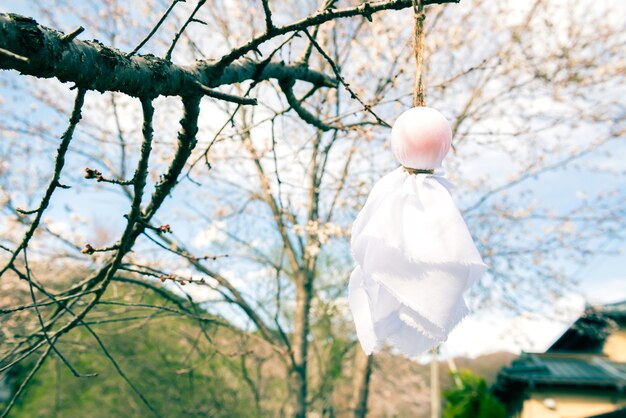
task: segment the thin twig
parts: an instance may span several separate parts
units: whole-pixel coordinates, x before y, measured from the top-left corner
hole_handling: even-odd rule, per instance
[[[120,177],[125,179],[126,175],[126,143],[122,129],[117,106],[117,103],[115,99],[115,94],[117,93],[112,92],[110,97],[113,110],[113,114],[115,122],[120,149]],[[125,192],[129,189],[125,188]]]
[[[75,317],[49,337],[54,341],[83,323],[84,318],[99,301],[120,265],[122,259],[132,246],[144,229],[143,223],[137,221],[141,211],[141,198],[146,181],[147,171],[147,163],[150,153],[150,145],[152,138],[152,107],[149,100],[142,100],[144,112],[144,143],[142,144],[141,155],[134,180],[134,189],[135,193],[129,214],[127,226],[119,242],[119,247],[114,257],[90,277],[63,294],[71,294],[90,290],[96,286],[95,297],[79,312],[74,314],[65,303],[59,302],[60,309],[69,311]],[[179,145],[173,160],[166,173],[156,187],[146,211],[143,215],[144,221],[149,222],[177,182],[178,178],[196,143],[197,124],[199,111],[199,97],[183,97],[185,113],[181,123],[182,128],[179,134]],[[17,358],[0,368],[0,372],[9,368],[21,361],[40,348],[46,342],[43,338],[33,335],[39,340],[20,352]],[[52,295],[40,288],[53,300]]]
[[[138,388],[128,377],[121,368],[115,359],[110,353],[98,335],[93,330],[88,324],[81,320],[83,326],[87,329],[97,342],[105,356],[106,356],[114,367],[119,376],[126,382],[142,401],[150,410],[155,416],[160,417],[161,415],[148,400],[142,392]]]
[[[59,181],[62,170],[65,164],[65,157],[73,137],[75,128],[81,118],[81,111],[84,101],[86,90],[79,87],[77,92],[72,113],[66,130],[61,137],[61,142],[58,148],[54,168],[54,174],[47,188],[36,212],[36,216],[29,227],[17,249],[13,253],[6,265],[0,271],[0,277],[11,267],[22,249],[26,248],[30,240],[38,227],[44,212],[48,206],[54,192],[60,185]]]
[[[274,25],[272,21],[272,14],[271,10],[269,6],[269,0],[261,0],[263,9],[265,14],[265,16],[266,30],[268,34],[272,32],[274,29]]]
[[[11,59],[24,62],[25,63],[29,63],[29,59],[23,56],[14,53],[8,50],[1,48],[0,49],[0,55],[3,55]]]
[[[335,129],[342,129],[342,127],[336,127],[326,124],[311,113],[302,106],[302,101],[296,98],[293,91],[293,86],[294,82],[291,80],[280,81],[279,84],[287,101],[301,119],[323,131],[327,131]]]
[[[321,10],[314,14],[289,24],[275,28],[270,34],[266,33],[260,35],[241,46],[233,49],[218,61],[217,67],[222,68],[242,57],[248,52],[257,50],[260,45],[278,36],[283,34],[305,30],[310,27],[319,25],[332,20],[357,16],[363,16],[369,19],[375,13],[387,10],[400,10],[411,6],[411,0],[382,0],[384,1],[366,2],[354,7],[330,10]],[[461,0],[424,0],[424,4],[458,3]]]
[[[242,105],[257,105],[257,98],[250,98],[233,95],[226,93],[221,92],[208,88],[210,87],[205,86],[198,82],[197,85],[199,89],[204,95],[221,100],[227,101]]]
[[[115,359],[108,350],[97,333],[93,330],[89,324],[84,321],[83,317],[79,317],[70,307],[63,303],[59,303],[60,307],[75,317],[78,321],[77,323],[83,326],[94,338],[97,342],[101,350],[110,361],[118,374],[131,388],[139,397],[142,401],[155,416],[160,417],[161,416],[135,384],[128,378]],[[43,289],[41,288],[47,296],[56,301],[55,297]],[[54,338],[59,338],[58,333]],[[103,303],[101,300],[99,303]]]
[[[20,386],[16,391],[5,409],[0,417],[1,418],[6,418],[13,407],[15,403],[24,390],[28,385],[37,372],[41,367],[48,356],[53,346],[49,344],[44,352],[39,358],[33,367],[23,381]]]
[[[97,373],[81,374],[76,370],[66,358],[57,348],[52,340],[49,336],[41,314],[33,287],[33,282],[31,278],[31,271],[28,263],[27,248],[23,249],[24,266],[29,286],[30,293],[42,332],[46,340],[53,350],[72,373],[76,377],[93,377],[97,376]]]
[[[81,26],[79,26],[71,32],[70,32],[66,34],[61,37],[61,42],[68,43],[70,42],[83,32],[85,28]]]
[[[186,29],[191,22],[196,21],[195,16],[201,7],[205,4],[206,0],[199,0],[197,5],[187,20],[183,25],[179,31],[175,36],[170,47],[167,52],[165,56],[165,60],[171,60],[171,56],[176,45],[182,34]]]
[[[190,178],[190,173],[191,171],[199,161],[204,160],[209,170],[211,167],[208,157],[209,152],[227,126],[232,123],[239,110],[241,109],[241,105],[238,105],[232,112],[229,117],[215,134],[212,140],[202,154],[195,159],[191,164],[186,174],[186,177]],[[274,49],[267,57],[267,58],[260,63],[259,72],[263,69],[265,65],[269,64],[274,55],[279,51],[297,35],[294,33],[288,38]],[[243,97],[247,97],[255,86],[258,84],[259,80],[254,80],[247,89],[243,96]]]
[[[356,100],[363,106],[364,110],[372,115],[380,125],[387,127],[391,127],[391,125],[385,121],[372,110],[370,105],[366,104],[350,87],[341,74],[341,70],[335,62],[325,51],[313,37],[309,33],[306,29],[302,30],[309,39],[313,45],[318,51],[325,59],[330,65],[334,72],[336,77],[350,95],[351,98]]]
[[[173,9],[176,4],[180,2],[184,2],[186,0],[173,0],[168,8],[157,23],[145,38],[131,51],[127,53],[126,57],[130,57],[136,54],[149,40],[156,32],[162,24]]]
[[[39,307],[46,306],[56,304],[60,301],[64,301],[84,296],[95,292],[95,290],[91,290],[85,292],[59,298],[57,298],[53,301],[38,302]],[[9,308],[0,308],[0,315],[6,314],[32,309],[36,306],[31,304],[16,306]]]

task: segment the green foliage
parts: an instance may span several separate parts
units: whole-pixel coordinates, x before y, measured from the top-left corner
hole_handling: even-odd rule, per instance
[[[235,350],[239,337],[236,333],[208,324],[202,329],[190,319],[156,310],[102,305],[89,317],[93,327],[123,371],[163,417],[249,417],[264,416],[255,401],[253,394],[241,375],[240,357],[219,352],[220,342]],[[11,412],[10,417],[88,417],[93,418],[124,417],[146,417],[153,416],[137,395],[118,373],[89,333],[79,327],[56,345],[81,373],[99,373],[95,378],[75,378],[56,356],[51,355]],[[132,299],[143,304],[164,305],[163,301],[151,295],[132,294]],[[30,364],[24,364],[15,379],[17,385],[28,372]],[[126,286],[114,290],[128,299],[132,292]]]
[[[444,391],[444,397],[446,402],[443,414],[443,418],[502,418],[506,417],[505,407],[490,393],[485,379],[475,374],[468,370],[461,370],[457,375],[460,379],[463,387],[451,389]]]

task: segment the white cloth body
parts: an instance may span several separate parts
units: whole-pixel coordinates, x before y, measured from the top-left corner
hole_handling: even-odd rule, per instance
[[[416,356],[444,341],[451,330],[469,312],[462,295],[464,291],[484,273],[486,269],[463,219],[448,191],[449,183],[440,175],[408,174],[400,167],[382,178],[375,185],[353,225],[351,242],[352,252],[357,265],[350,277],[349,290],[349,301],[356,326],[357,334],[364,351],[368,354],[380,349],[385,342],[389,342],[402,353],[410,357]]]

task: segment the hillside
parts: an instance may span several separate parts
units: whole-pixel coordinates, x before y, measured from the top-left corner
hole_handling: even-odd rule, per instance
[[[286,402],[288,380],[283,371],[281,358],[268,346],[252,334],[206,322],[201,328],[195,320],[147,306],[167,306],[151,292],[117,282],[109,290],[105,298],[110,304],[100,305],[90,317],[89,323],[98,333],[106,347],[128,379],[163,417],[243,417],[280,416]],[[102,418],[114,416],[137,417],[151,416],[149,410],[119,374],[93,338],[85,329],[78,329],[59,343],[59,348],[81,373],[98,373],[97,377],[76,379],[55,355],[46,363],[11,414],[12,417],[78,417]],[[369,407],[371,417],[426,417],[429,409],[429,367],[388,353],[377,356],[372,377]],[[351,371],[347,370],[344,375],[336,380],[326,403],[332,404],[327,416],[350,417]],[[474,359],[456,359],[457,367],[470,369],[492,381],[501,365],[509,362],[513,355],[506,353],[498,353]],[[1,377],[5,394],[0,387],[0,404],[7,399],[8,392],[13,390],[28,370],[28,363]],[[443,388],[451,385],[445,363],[440,366]],[[0,325],[5,326],[6,316],[0,316]],[[7,338],[1,344],[8,348],[10,342]]]

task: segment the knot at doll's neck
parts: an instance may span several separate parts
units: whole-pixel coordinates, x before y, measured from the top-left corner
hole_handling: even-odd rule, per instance
[[[414,175],[421,174],[427,174],[431,175],[434,174],[434,169],[417,169],[404,166],[402,166],[403,171],[408,172],[406,173]]]

